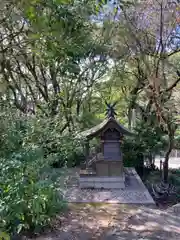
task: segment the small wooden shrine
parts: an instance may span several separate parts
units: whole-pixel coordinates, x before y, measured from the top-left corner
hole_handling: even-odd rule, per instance
[[[106,102],[108,108],[106,114],[107,118],[103,122],[96,126],[86,131],[85,131],[80,134],[85,140],[85,145],[86,165],[85,169],[81,169],[80,174],[79,183],[81,188],[106,188],[104,189],[113,188],[121,188],[121,189],[125,187],[125,181],[123,163],[123,156],[121,150],[121,143],[123,139],[124,135],[133,135],[130,131],[117,122],[115,118],[116,113],[114,109],[115,104],[107,104]],[[89,150],[89,141],[95,137],[98,137],[100,140],[100,151],[95,156],[90,159]]]

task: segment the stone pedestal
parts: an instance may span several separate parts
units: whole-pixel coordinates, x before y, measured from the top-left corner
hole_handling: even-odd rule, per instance
[[[123,170],[123,166],[122,161],[112,161],[102,160],[102,159],[94,163],[94,170],[93,168],[82,170],[80,171],[80,175],[79,182],[80,188],[84,188],[107,189],[124,189],[125,187],[125,178]]]
[[[95,167],[96,175],[99,177],[122,177],[123,173],[123,165],[122,161],[113,161],[102,160],[95,162]]]

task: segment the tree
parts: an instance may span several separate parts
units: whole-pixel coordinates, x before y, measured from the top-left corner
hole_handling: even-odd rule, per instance
[[[62,117],[70,131],[73,126],[73,109],[76,104],[76,110],[78,115],[84,98],[91,89],[96,81],[105,73],[107,64],[105,48],[102,43],[103,38],[99,38],[94,34],[99,30],[89,21],[89,17],[92,13],[92,5],[84,3],[80,9],[80,1],[50,1],[33,1],[27,4],[23,2],[21,5],[15,5],[15,9],[18,13],[18,18],[16,22],[8,20],[3,26],[2,37],[8,31],[12,36],[15,32],[19,32],[12,40],[1,41],[1,82],[5,85],[7,90],[4,95],[4,97],[10,96],[10,101],[14,103],[19,110],[24,113],[30,111],[34,114],[39,110],[44,114],[53,116],[58,112],[62,112]],[[41,15],[39,14],[41,9]]]
[[[113,33],[112,41],[113,47],[113,57],[115,61],[115,73],[122,71],[122,66],[125,65],[122,76],[131,76],[131,78],[123,77],[125,90],[127,88],[128,82],[133,78],[133,82],[128,90],[130,99],[129,102],[129,125],[131,125],[132,111],[135,108],[142,118],[145,121],[149,122],[149,119],[152,113],[155,113],[156,119],[152,124],[158,124],[168,136],[169,142],[165,156],[164,167],[164,181],[167,182],[168,176],[168,159],[174,144],[174,137],[176,129],[175,116],[177,111],[174,102],[174,92],[177,86],[180,81],[178,68],[171,62],[171,58],[180,52],[179,43],[179,36],[177,19],[178,13],[177,7],[168,1],[140,1],[127,6],[119,6],[120,11],[118,21],[109,23],[115,29],[110,31]],[[126,55],[126,60],[122,61],[121,56],[122,52]]]

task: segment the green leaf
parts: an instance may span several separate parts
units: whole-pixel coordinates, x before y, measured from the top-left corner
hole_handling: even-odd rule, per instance
[[[3,232],[0,231],[0,240],[10,240],[10,237],[7,233]]]
[[[68,4],[72,3],[72,0],[55,0],[56,4]]]

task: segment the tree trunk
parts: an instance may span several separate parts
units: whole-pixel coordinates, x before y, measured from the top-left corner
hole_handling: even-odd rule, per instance
[[[151,152],[150,152],[148,156],[149,165],[152,166],[153,160],[153,156]]]
[[[80,99],[77,99],[76,104],[76,113],[78,117],[80,115],[80,111],[81,101]]]
[[[156,156],[157,155],[153,154],[152,159],[152,165],[155,166],[155,160]]]
[[[168,183],[168,173],[169,167],[169,163],[168,159],[169,161],[169,156],[166,158],[165,159],[163,166],[163,179],[164,183]]]
[[[89,152],[89,141],[87,140],[85,140],[85,154],[86,164],[86,168],[88,168]]]
[[[167,183],[168,182],[168,178],[169,162],[169,157],[171,152],[173,148],[174,138],[174,131],[175,130],[169,132],[169,145],[167,151],[165,155],[165,158],[163,166],[163,177],[164,183]],[[169,129],[170,131],[170,128]]]
[[[128,126],[129,130],[131,130],[132,122],[132,109],[128,109]]]

